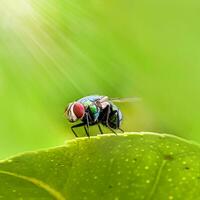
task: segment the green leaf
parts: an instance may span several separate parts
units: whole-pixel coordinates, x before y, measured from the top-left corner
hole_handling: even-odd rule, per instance
[[[200,199],[200,150],[199,146],[190,142],[174,136],[164,134],[148,133],[124,133],[117,136],[112,134],[100,135],[89,138],[78,138],[67,142],[66,145],[50,149],[27,153],[5,160],[0,163],[0,199],[12,200],[13,199],[37,199],[46,200],[50,199],[65,200],[72,200],[77,199],[84,200],[88,199],[97,200],[101,199],[116,200],[127,200],[125,199],[136,200],[142,199],[149,200],[173,200],[181,199],[192,200]]]

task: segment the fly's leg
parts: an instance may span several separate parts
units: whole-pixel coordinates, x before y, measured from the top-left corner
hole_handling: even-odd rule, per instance
[[[124,132],[124,130],[120,128],[118,128],[123,134]]]
[[[72,129],[76,127],[74,127],[72,128],[71,126],[71,129],[73,133],[75,136],[75,137],[79,137],[78,136],[74,130]]]
[[[113,132],[116,136],[117,134],[109,125],[107,126],[112,132],[112,134]]]
[[[71,128],[71,129],[73,133],[75,136],[75,137],[79,137],[78,136],[75,131],[74,128],[79,128],[77,127],[85,126],[85,123],[79,123],[81,124],[73,125]]]
[[[103,132],[99,123],[98,122],[98,127],[100,131],[101,134],[103,134]]]
[[[84,128],[87,136],[90,137],[90,136],[86,127],[85,125]]]
[[[106,126],[116,135],[118,134],[110,127],[108,122],[109,118],[110,110],[110,105],[108,105],[108,109],[106,119]]]
[[[90,137],[89,132],[89,117],[87,112],[86,115],[86,126],[84,126],[86,133],[87,136]]]

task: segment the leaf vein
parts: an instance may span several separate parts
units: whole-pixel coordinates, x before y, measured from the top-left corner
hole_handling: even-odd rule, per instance
[[[1,170],[0,169],[0,173],[3,174],[4,174],[16,177],[32,183],[38,187],[39,187],[45,190],[50,194],[57,200],[66,200],[64,196],[58,191],[42,181],[35,178],[22,175],[7,171]]]
[[[165,160],[163,160],[158,170],[158,173],[157,174],[151,190],[147,198],[147,200],[151,200],[154,195],[159,182],[162,171],[167,161]]]

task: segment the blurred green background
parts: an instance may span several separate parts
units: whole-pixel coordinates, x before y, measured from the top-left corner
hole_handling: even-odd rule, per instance
[[[123,128],[128,131],[148,131],[165,132],[177,135],[200,142],[200,28],[199,24],[200,18],[200,2],[196,0],[166,0],[162,1],[156,0],[151,1],[119,0],[90,0],[86,1],[78,0],[2,0],[0,7],[0,137],[0,159],[20,152],[64,144],[65,139],[74,138],[70,130],[70,125],[64,117],[63,112],[68,103],[78,98],[91,94],[107,95],[113,97],[124,97],[137,96],[142,98],[141,102],[134,103],[118,104],[124,114]],[[92,134],[96,135],[96,130],[92,127]]]

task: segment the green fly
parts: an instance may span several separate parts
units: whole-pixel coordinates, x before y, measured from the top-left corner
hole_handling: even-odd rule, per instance
[[[123,118],[122,113],[120,110],[113,102],[137,101],[140,98],[110,98],[106,96],[92,95],[91,96],[87,96],[77,100],[74,102],[70,103],[66,109],[65,110],[65,116],[68,118],[69,122],[76,122],[77,120],[81,120],[82,122],[78,124],[72,126],[71,129],[75,136],[78,137],[74,129],[80,127],[84,127],[87,136],[89,137],[89,127],[94,125],[98,125],[99,130],[102,135],[104,133],[103,132],[100,125],[101,124],[105,126],[110,129],[113,133],[116,133],[115,130],[120,130],[121,132],[125,132],[120,128]]]

